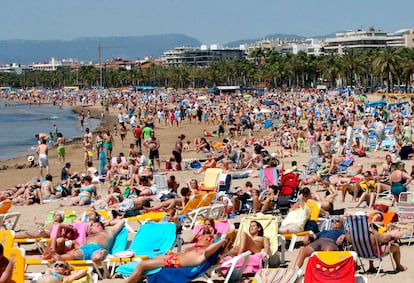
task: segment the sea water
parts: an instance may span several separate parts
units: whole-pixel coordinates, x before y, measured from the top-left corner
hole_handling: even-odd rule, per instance
[[[94,119],[90,119],[90,121],[85,121],[83,129],[79,120],[79,116],[68,107],[54,107],[50,105],[35,105],[12,103],[6,105],[4,102],[0,102],[0,160],[4,160],[15,157],[26,155],[34,155],[37,144],[36,134],[43,133],[49,134],[55,131],[54,125],[57,125],[57,131],[62,133],[66,140],[69,141],[73,138],[83,136],[84,128],[88,127],[92,130],[98,126],[100,120]]]

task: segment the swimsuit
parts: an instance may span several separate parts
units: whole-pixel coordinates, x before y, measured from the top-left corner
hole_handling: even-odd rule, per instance
[[[83,253],[83,258],[81,259],[87,260],[91,260],[94,253],[99,250],[105,250],[105,248],[99,244],[90,242],[92,243],[87,243],[85,244],[79,248]]]
[[[407,190],[406,186],[405,188],[402,182],[405,180],[401,180],[400,182],[396,182],[391,184],[391,193],[398,196],[400,193],[404,192],[408,191]]]
[[[60,282],[61,282],[62,276],[61,274],[54,272],[55,273],[47,274],[42,275],[42,277],[52,276],[58,279],[59,281]]]
[[[57,151],[58,155],[63,157],[64,155],[65,157],[65,147],[62,145],[57,147]]]
[[[181,267],[179,260],[179,255],[177,254],[170,254],[172,255],[167,255],[164,259],[164,267],[170,267],[177,268]]]
[[[39,154],[38,159],[39,157],[39,166],[42,167],[48,166],[48,156],[45,154]]]

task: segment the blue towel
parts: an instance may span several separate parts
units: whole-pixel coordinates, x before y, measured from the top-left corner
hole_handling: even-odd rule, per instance
[[[200,265],[191,267],[171,268],[162,268],[159,272],[148,275],[147,278],[148,283],[184,283],[189,282],[196,278],[201,276],[211,266],[216,263],[218,257],[222,249],[220,249],[210,257],[205,262]]]

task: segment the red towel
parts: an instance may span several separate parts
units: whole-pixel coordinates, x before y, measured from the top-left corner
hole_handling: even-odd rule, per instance
[[[337,263],[332,265],[324,263],[321,259],[316,256],[309,257],[309,260],[306,269],[304,280],[305,283],[321,283],[334,281],[341,282],[345,282],[350,283],[355,282],[355,277],[356,265],[352,256],[349,257]]]

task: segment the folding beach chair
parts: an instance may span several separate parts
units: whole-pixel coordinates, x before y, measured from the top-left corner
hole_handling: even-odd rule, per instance
[[[12,281],[17,283],[20,282],[24,282],[25,278],[25,272],[24,268],[25,268],[24,264],[25,261],[24,256],[21,249],[17,248],[6,248],[8,249],[4,249],[4,256],[10,260],[13,261],[14,265],[13,266]]]
[[[116,273],[127,277],[133,272],[137,265],[139,260],[146,258],[153,258],[154,256],[166,254],[174,245],[176,237],[176,226],[174,223],[166,222],[145,222],[140,228],[134,238],[128,250],[131,254],[127,257],[125,257],[125,252],[118,257],[112,257],[107,260],[113,264],[112,275],[116,270]],[[117,267],[115,269],[115,264],[121,264],[126,263]]]
[[[221,248],[211,256],[203,263],[199,265],[191,267],[169,268],[158,268],[147,273],[147,279],[148,283],[185,283],[201,277],[205,281],[209,283],[215,283],[207,274],[212,273],[224,265],[229,265],[227,273],[221,275],[225,276],[224,283],[233,282],[237,281],[240,277],[248,258],[251,253],[250,251],[246,252],[220,264],[215,264],[218,260],[219,257],[222,252],[223,248]],[[229,235],[235,231],[231,231],[227,234]],[[239,263],[239,267],[235,266]]]
[[[30,238],[14,239],[14,243],[16,243],[20,248],[22,245],[26,245],[35,244],[36,246],[38,251],[42,254],[44,253],[45,243],[46,245],[50,238],[46,238],[38,237],[36,238]],[[63,211],[64,215],[63,223],[72,223],[76,220],[77,216],[75,211],[70,209],[68,210]],[[53,223],[53,219],[55,212],[56,211],[49,211],[48,213],[45,221],[45,225]]]
[[[183,225],[183,229],[186,230],[191,230],[194,226],[197,220],[209,216],[210,210],[212,205],[212,201],[214,200],[216,196],[216,192],[210,192],[208,193],[202,196],[202,197],[199,203],[196,208],[187,213],[186,214],[186,218],[188,218],[183,221],[189,221],[191,225]]]
[[[277,186],[279,183],[278,176],[278,172],[276,168],[277,167],[268,167],[260,169],[259,174],[260,179],[261,183],[263,189],[267,189],[268,187]]]
[[[201,184],[199,188],[200,193],[204,193],[213,191],[217,191],[218,176],[222,173],[222,169],[220,168],[208,168],[205,172],[204,180]]]
[[[11,200],[5,200],[1,202],[0,203],[0,227],[2,227],[5,229],[11,230],[15,230],[15,228],[22,213],[18,212],[8,212],[11,207],[13,203]]]
[[[131,233],[135,233],[137,231],[129,224],[132,222],[136,221],[140,225],[148,221],[158,222],[165,218],[166,214],[164,211],[151,211],[135,216],[133,216],[125,218],[125,226]]]
[[[353,215],[349,216],[348,215],[349,231],[351,242],[351,249],[357,253],[364,272],[366,271],[362,263],[362,258],[370,260],[379,260],[379,265],[378,270],[376,276],[378,276],[382,268],[384,254],[381,250],[380,244],[377,242],[373,242],[370,235],[371,233],[369,229],[368,221],[368,217],[365,215]],[[394,263],[391,257],[390,259],[394,270]]]
[[[287,249],[292,252],[294,248],[298,237],[302,237],[308,235],[312,233],[312,231],[309,230],[295,233],[289,233],[281,234],[286,240],[290,240],[289,248]],[[309,201],[305,203],[310,212],[310,216],[309,220],[314,220],[312,221],[318,222],[319,215],[320,211],[320,203],[312,201]]]
[[[109,272],[107,267],[108,263],[108,257],[101,262],[96,262],[92,260],[68,260],[67,262],[71,265],[78,267],[91,267],[97,274],[100,280],[104,278],[109,277]],[[128,231],[124,226],[117,234],[108,245],[108,254],[115,254],[126,249],[126,247],[128,236]],[[26,272],[29,266],[38,265],[50,265],[52,261],[51,261],[32,258],[25,261],[25,266]],[[85,222],[80,224],[86,224]],[[73,224],[77,225],[78,223]],[[101,268],[103,271],[102,273]]]
[[[410,192],[403,192],[399,194],[398,206],[398,210],[399,222],[397,226],[400,226],[400,228],[404,228],[411,232],[400,239],[408,239],[408,245],[410,245],[412,240],[414,237],[414,193]]]
[[[278,261],[278,253],[279,245],[281,248],[280,261],[281,265],[285,263],[285,241],[284,237],[278,234],[278,225],[276,217],[271,215],[264,215],[262,216],[248,216],[241,221],[237,236],[234,245],[236,246],[240,243],[241,232],[249,232],[250,222],[253,221],[257,221],[263,226],[264,236],[268,238],[270,243],[270,252],[269,257],[266,261],[265,258],[266,254],[262,253],[254,254],[250,255],[249,260],[247,264],[244,273],[255,273],[263,267],[268,267],[276,264],[272,263]]]
[[[303,278],[303,283],[314,282],[344,282],[351,283],[356,282],[356,276],[355,278],[357,254],[351,251],[320,251],[318,252],[314,252],[309,258]]]
[[[263,268],[263,269],[256,273],[254,278],[251,283],[271,283],[275,282],[282,283],[295,283],[298,277],[298,270],[297,270],[290,268]]]
[[[0,243],[3,245],[4,249],[8,249],[13,247],[13,245],[14,231],[8,230],[0,230]]]
[[[202,194],[198,194],[196,195],[192,195],[188,201],[182,209],[177,212],[177,215],[184,215],[189,213],[194,210],[198,208],[199,205],[203,198],[203,196]]]

